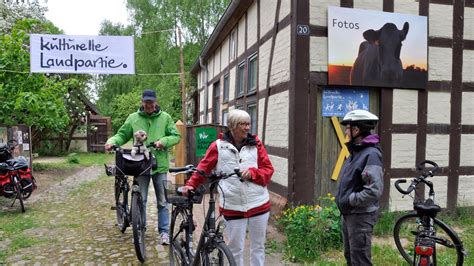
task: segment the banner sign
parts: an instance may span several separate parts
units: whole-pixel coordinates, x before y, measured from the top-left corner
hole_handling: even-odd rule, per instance
[[[200,157],[205,155],[207,150],[211,143],[217,139],[217,130],[214,128],[196,128],[195,138],[196,140],[196,156]]]
[[[369,111],[369,91],[366,89],[350,89],[328,88],[324,88],[322,96],[322,115],[326,117],[336,116],[339,117],[343,117],[348,112],[353,110],[360,109]]]
[[[357,9],[353,8],[344,8],[329,6],[328,11],[328,85],[368,86],[396,88],[425,88],[428,80],[428,25],[426,16],[417,16],[406,14]]]
[[[134,51],[134,40],[132,36],[93,36],[79,35],[77,36],[67,35],[30,34],[30,66],[31,72],[44,73],[69,73],[74,74],[78,73],[101,74],[135,74]]]

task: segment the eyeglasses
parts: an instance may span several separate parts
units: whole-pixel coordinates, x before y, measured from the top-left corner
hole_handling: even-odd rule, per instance
[[[243,127],[250,126],[250,123],[248,122],[241,122],[243,123],[238,123],[239,126]]]

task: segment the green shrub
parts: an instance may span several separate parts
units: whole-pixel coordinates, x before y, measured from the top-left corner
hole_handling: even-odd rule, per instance
[[[80,163],[79,158],[78,158],[76,153],[72,153],[68,155],[67,158],[67,162],[70,164],[78,164]]]
[[[319,258],[322,252],[332,249],[338,249],[342,247],[342,234],[340,222],[340,213],[334,201],[335,199],[330,193],[325,197],[320,198],[319,205],[303,205],[290,208],[283,212],[282,216],[277,222],[283,229],[286,239],[286,244],[285,251],[288,258],[294,262],[310,262]]]

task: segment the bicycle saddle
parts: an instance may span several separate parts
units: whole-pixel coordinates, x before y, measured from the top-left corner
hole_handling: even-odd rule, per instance
[[[426,215],[431,217],[435,217],[437,213],[441,211],[441,207],[438,205],[434,204],[434,203],[430,198],[423,203],[418,203],[414,204],[414,210],[417,211],[418,214],[422,215]]]

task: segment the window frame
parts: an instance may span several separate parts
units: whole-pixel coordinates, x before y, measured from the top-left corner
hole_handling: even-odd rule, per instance
[[[220,104],[220,79],[213,84],[213,95],[212,99],[213,105],[212,123],[217,124],[219,124]]]
[[[245,75],[246,73],[246,60],[243,60],[237,67],[237,73],[236,95],[236,99],[245,95],[246,79]]]
[[[228,72],[225,76],[224,74],[223,87],[223,103],[225,103],[229,102],[229,98],[230,82],[230,75]],[[227,79],[227,83],[226,81]]]
[[[258,132],[258,109],[257,102],[250,102],[246,104],[246,109],[247,113],[249,113],[251,120],[251,126],[250,133],[254,135],[256,135]],[[252,115],[249,111],[250,108],[255,108],[255,117],[252,117]],[[255,127],[252,126],[255,124]]]
[[[247,94],[249,94],[253,93],[257,91],[258,83],[257,85],[258,73],[258,53],[255,53],[248,57],[247,77]],[[251,77],[252,79],[251,70],[254,69],[255,71],[255,83],[253,87],[251,85]],[[251,63],[254,63],[255,61],[255,64],[253,68],[251,67]]]

